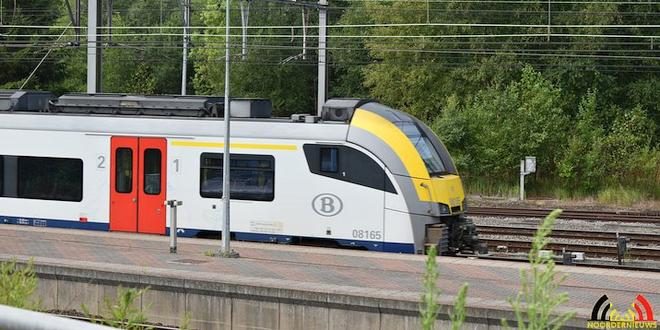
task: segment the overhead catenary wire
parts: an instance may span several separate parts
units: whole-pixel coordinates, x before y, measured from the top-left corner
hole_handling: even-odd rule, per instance
[[[435,57],[442,58],[450,56],[470,56],[475,57],[500,55],[520,57],[538,64],[550,57],[558,57],[591,59],[605,65],[612,65],[626,60],[635,61],[657,61],[655,43],[660,36],[657,32],[659,24],[622,24],[635,21],[623,20],[621,24],[566,24],[550,25],[553,33],[529,33],[539,29],[548,29],[548,24],[471,23],[441,23],[437,22],[411,23],[332,24],[328,26],[334,33],[327,36],[343,47],[328,47],[329,51],[336,53],[349,52],[360,52],[366,56],[377,57],[387,53],[417,54],[421,59],[420,64]],[[103,48],[140,51],[147,51],[151,49],[180,49],[181,45],[169,39],[182,36],[180,33],[149,33],[155,29],[168,32],[180,26],[160,26],[112,26],[112,31],[143,32],[139,33],[112,33],[115,38],[125,39],[121,43],[103,44]],[[66,46],[51,40],[56,36],[53,32],[64,26],[48,25],[2,25],[7,33],[0,36],[0,47],[15,48],[42,48]],[[250,31],[267,30],[247,35],[261,43],[250,48],[266,51],[290,51],[301,50],[299,45],[282,45],[282,41],[290,39],[299,44],[303,36],[277,33],[279,29],[303,29],[301,25],[249,26]],[[445,4],[454,3],[511,4],[510,8],[496,11],[526,16],[529,12],[515,10],[516,5],[530,4],[526,1],[514,0],[473,1],[469,0],[411,0],[407,3],[420,3]],[[224,34],[214,34],[215,26],[194,26],[199,33],[192,34],[197,41],[195,50],[213,49],[216,41],[224,39]],[[647,8],[636,5],[653,6],[658,3],[621,1],[553,1],[552,4],[614,4],[623,5],[632,4],[641,9]],[[387,28],[395,31],[412,27],[432,29],[429,35],[410,33],[389,35]],[[497,29],[488,33],[439,34],[445,28],[469,28],[476,32],[486,29]],[[445,49],[425,49],[426,45],[436,43],[441,39],[443,45],[455,45]],[[46,34],[9,32],[8,29],[21,30],[48,30]],[[457,10],[447,10],[441,12],[479,12],[489,14],[491,10],[474,10],[461,8]],[[192,0],[196,12],[209,12],[214,10],[199,6],[203,3]],[[346,9],[365,9],[348,5],[327,8]],[[469,45],[477,42],[478,48],[461,49],[460,45]],[[579,33],[584,30],[601,29],[603,33]],[[371,33],[345,33],[351,30],[365,31],[371,27]],[[594,49],[580,49],[578,45],[595,45]],[[370,2],[376,2],[371,0],[351,0],[347,3]],[[583,15],[594,12],[590,10],[575,12]],[[552,42],[541,42],[549,36],[553,37]],[[644,15],[660,15],[658,12],[650,11]],[[627,15],[630,11],[607,14]],[[319,28],[314,25],[306,25],[308,29]],[[389,0],[377,0],[383,3],[394,3]],[[209,61],[203,57],[198,57],[197,61]],[[315,35],[308,35],[307,39],[316,39]],[[266,57],[276,59],[281,55],[277,55]],[[496,47],[506,44],[508,49]],[[389,62],[397,55],[388,57]],[[230,28],[241,29],[240,25]],[[297,58],[294,64],[301,64]],[[143,57],[142,61],[152,61]],[[548,49],[538,48],[546,45]],[[230,37],[239,37],[237,33]],[[150,8],[139,8],[146,11]],[[263,43],[271,40],[271,44]]]
[[[31,72],[29,75],[22,84],[19,89],[19,90],[23,90],[23,89],[34,75],[39,68],[45,60],[50,54],[54,48],[50,48],[46,54],[45,54],[41,60]],[[66,32],[66,28],[60,35],[56,41],[59,41]]]
[[[335,39],[352,38],[392,39],[401,38],[407,39],[412,38],[429,38],[433,39],[452,38],[501,38],[524,37],[548,37],[547,33],[511,33],[507,34],[449,34],[445,35],[441,34],[431,35],[371,35],[367,34],[361,35],[329,35],[326,37]],[[552,33],[549,35],[554,37],[591,38],[624,38],[647,39],[659,39],[660,35],[629,35],[607,34],[585,34],[563,33]],[[181,33],[165,33],[155,32],[153,33],[123,33],[117,34],[113,33],[95,34],[101,37],[107,36],[120,37],[145,37],[149,36],[180,37],[184,35]],[[247,36],[251,38],[270,38],[301,39],[303,35],[279,34],[248,34]],[[60,36],[51,34],[0,34],[0,36],[7,37],[38,38],[50,38]],[[195,37],[218,38],[224,38],[225,34],[194,33],[190,33],[189,36]],[[229,37],[242,37],[242,34],[230,34]],[[316,36],[310,35],[306,38],[316,38]]]
[[[468,27],[509,27],[532,28],[547,28],[548,24],[508,24],[486,23],[374,23],[370,24],[341,24],[327,25],[328,29],[337,28],[359,28],[382,27]],[[559,29],[568,28],[586,28],[590,29],[597,28],[611,29],[616,28],[632,28],[653,29],[660,28],[660,24],[552,24],[551,27]],[[245,28],[250,29],[298,29],[309,28],[318,29],[319,25],[266,25],[254,26],[231,26],[230,29],[241,29]],[[179,26],[111,26],[103,29],[112,30],[176,30],[182,28]],[[66,29],[68,26],[54,25],[3,25],[4,28],[30,29]],[[190,26],[189,29],[194,30],[220,30],[225,28],[221,26]],[[80,27],[84,30],[87,27]]]

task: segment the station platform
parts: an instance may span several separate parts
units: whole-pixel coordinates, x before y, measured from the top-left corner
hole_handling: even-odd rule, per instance
[[[419,307],[417,303],[422,293],[422,278],[425,268],[425,256],[263,243],[232,242],[232,248],[241,255],[236,259],[221,258],[208,255],[220,248],[220,240],[179,238],[177,254],[169,253],[168,237],[138,234],[74,230],[0,224],[0,262],[14,259],[24,263],[31,258],[42,281],[38,293],[43,309],[77,309],[77,304],[87,301],[100,314],[104,294],[111,285],[134,286],[150,286],[153,292],[166,291],[175,302],[167,302],[162,297],[155,299],[153,317],[166,324],[174,324],[185,312],[199,315],[192,315],[193,324],[200,328],[310,328],[310,323],[328,329],[349,325],[365,324],[370,329],[419,328],[415,317]],[[440,299],[444,311],[450,309],[455,295],[462,284],[468,283],[468,328],[481,329],[499,328],[500,318],[514,319],[507,298],[516,296],[520,287],[520,270],[529,266],[524,263],[438,256]],[[655,309],[656,314],[660,314],[660,273],[654,272],[566,266],[556,266],[561,276],[567,277],[558,290],[569,293],[569,302],[560,310],[577,312],[577,318],[570,323],[572,328],[584,328],[595,304],[604,294],[623,315],[639,294],[643,294]],[[220,296],[249,304],[241,307],[226,301],[217,303],[194,301],[189,292],[195,292],[206,297]],[[333,310],[356,311],[366,315],[333,321]],[[284,302],[294,315],[307,307],[308,316],[289,321]],[[264,317],[269,313],[277,313],[277,321],[248,319],[254,312]],[[73,281],[85,285],[82,289],[65,286],[64,281]],[[216,315],[219,308],[233,315],[231,319]],[[376,327],[369,320],[369,312],[378,314]],[[389,312],[406,317],[400,320],[383,316]],[[239,308],[246,308],[246,315],[237,315]]]

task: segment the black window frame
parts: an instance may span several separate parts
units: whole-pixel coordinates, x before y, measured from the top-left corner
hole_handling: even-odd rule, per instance
[[[367,187],[395,194],[397,193],[392,182],[381,165],[368,155],[360,150],[345,145],[323,144],[304,144],[303,148],[308,166],[309,170],[314,174],[342,181]],[[332,172],[322,171],[321,167],[321,150],[326,148],[333,148],[337,150],[337,172]]]
[[[275,158],[271,155],[247,154],[230,154],[231,170],[230,176],[231,184],[231,200],[244,200],[270,202],[274,200],[275,196]],[[216,188],[219,192],[203,190],[206,184],[204,180],[214,180],[208,178],[208,171],[216,171],[215,177],[222,180],[222,176],[224,163],[224,153],[219,153],[205,152],[200,155],[200,162],[199,193],[202,198],[223,198],[223,187],[220,181],[220,186]],[[236,180],[239,171],[244,171],[261,172],[266,174],[263,178],[270,186],[260,187],[263,191],[258,193],[252,192],[240,192],[234,189],[238,183]],[[213,159],[214,164],[210,164],[204,160]],[[248,176],[242,178],[251,178],[255,176]]]
[[[82,202],[84,195],[84,161],[79,158],[47,157],[41,156],[24,156],[0,155],[3,163],[1,171],[3,177],[2,184],[0,188],[0,197],[25,199],[72,202]],[[4,190],[5,182],[7,178],[4,177],[4,163],[5,157],[15,157],[16,161],[15,171],[13,174],[16,184],[16,188],[14,192],[9,192]]]
[[[133,170],[134,152],[133,148],[127,147],[120,147],[115,150],[114,160],[115,164],[115,180],[114,185],[115,189],[114,193],[127,194],[133,193],[133,181],[135,178],[135,174]],[[119,182],[121,171],[124,169],[121,162],[120,151],[130,151],[130,160],[128,169],[130,170],[130,175],[129,180],[128,190],[124,189],[119,190],[120,186]]]
[[[0,197],[4,196],[4,156],[2,155],[0,155]]]
[[[155,148],[145,148],[143,156],[143,170],[142,177],[143,181],[142,188],[144,194],[149,195],[160,195],[162,192],[162,181],[163,169],[162,162],[163,158],[161,149]],[[147,182],[150,175],[154,175],[154,173],[147,173],[150,169],[147,162],[152,160],[148,152],[157,152],[158,176],[156,190],[148,190],[153,186]]]

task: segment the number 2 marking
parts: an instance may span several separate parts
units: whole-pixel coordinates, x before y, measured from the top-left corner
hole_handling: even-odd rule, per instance
[[[101,169],[105,169],[105,156],[101,155],[100,154],[97,158],[98,162],[97,168]]]

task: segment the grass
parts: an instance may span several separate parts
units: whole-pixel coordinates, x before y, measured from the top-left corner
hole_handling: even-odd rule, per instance
[[[435,324],[439,311],[439,306],[437,302],[441,291],[437,288],[437,282],[439,275],[437,264],[437,248],[433,246],[427,250],[427,257],[425,267],[425,272],[423,278],[423,288],[424,292],[421,298],[420,318],[423,330],[430,330],[435,328]],[[451,330],[460,330],[466,317],[465,308],[468,287],[468,283],[464,283],[459,290],[458,294],[454,302],[452,311],[450,312],[449,317],[452,323]]]
[[[561,283],[565,280],[565,276],[558,276],[553,258],[539,254],[549,242],[549,236],[556,220],[561,213],[561,210],[555,210],[548,215],[539,227],[533,239],[532,246],[528,257],[530,265],[528,269],[521,270],[520,277],[520,289],[518,295],[514,298],[509,298],[509,302],[513,308],[517,323],[517,329],[526,330],[537,330],[544,329],[560,330],[568,320],[574,317],[575,312],[568,312],[557,315],[556,309],[568,301],[568,293],[557,291]],[[420,317],[422,329],[427,330],[434,329],[440,307],[437,301],[440,294],[437,284],[439,275],[436,257],[437,252],[434,246],[427,251],[427,256],[423,278],[423,292],[420,305]],[[468,286],[466,282],[460,289],[449,316],[452,330],[458,330],[462,328],[466,316],[465,309]],[[502,319],[502,328],[509,329],[507,321]]]
[[[420,316],[422,328],[424,330],[429,330],[434,329],[435,323],[439,310],[438,300],[439,294],[439,290],[437,286],[437,281],[439,274],[437,268],[436,255],[437,257],[437,250],[435,246],[428,249],[425,267],[425,272],[423,278],[423,286],[424,292],[421,298],[421,305]]]
[[[0,263],[0,304],[26,309],[37,309],[38,304],[30,300],[30,298],[37,288],[38,282],[34,269],[32,261],[28,262],[28,264],[24,266],[17,265],[16,260],[11,260],[13,261]]]
[[[559,180],[539,179],[528,177],[525,186],[527,198],[551,198],[561,200],[595,200],[602,204],[614,206],[622,206],[629,207],[637,204],[660,199],[660,187],[646,185],[644,186],[633,183],[627,184],[613,184],[607,185],[594,191],[589,191],[563,186]],[[478,179],[466,178],[464,182],[467,194],[474,195],[493,196],[517,199],[519,196],[519,183],[513,180],[503,181]]]
[[[478,179],[466,178],[464,182],[466,193],[475,195],[496,196],[509,198],[519,197],[519,188],[517,184],[507,182],[499,181],[482,180]]]
[[[540,254],[549,241],[549,237],[557,217],[561,214],[561,210],[555,210],[547,216],[537,230],[532,242],[532,248],[529,253],[528,258],[530,264],[529,269],[522,269],[520,276],[521,289],[516,297],[509,300],[517,319],[517,328],[521,330],[529,330],[546,329],[559,330],[570,319],[574,317],[575,312],[569,312],[557,315],[555,311],[560,306],[568,301],[568,294],[564,292],[556,292],[561,283],[565,280],[565,276],[558,276],[553,258]],[[506,329],[510,328],[504,318],[501,325]]]
[[[100,322],[106,325],[117,328],[133,330],[146,329],[151,329],[148,327],[145,328],[144,324],[148,322],[143,310],[139,306],[137,301],[149,288],[138,289],[134,288],[124,288],[120,286],[117,292],[117,296],[115,302],[105,298],[105,315],[102,315]],[[86,306],[82,304],[82,309],[85,315],[91,319],[96,319],[91,314]]]
[[[637,190],[627,188],[620,186],[610,187],[606,188],[598,192],[597,196],[597,200],[602,203],[606,204],[610,204],[626,206],[631,206],[634,204],[647,200],[648,198],[645,194]]]

